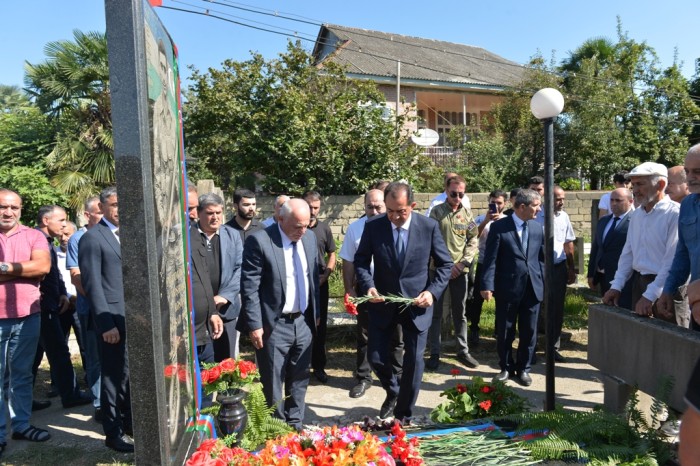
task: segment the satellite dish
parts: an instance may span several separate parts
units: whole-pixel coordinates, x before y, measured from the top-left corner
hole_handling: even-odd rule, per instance
[[[439,134],[435,131],[431,129],[427,128],[421,128],[416,131],[416,133],[411,136],[411,140],[417,145],[424,147],[434,146],[439,140]]]

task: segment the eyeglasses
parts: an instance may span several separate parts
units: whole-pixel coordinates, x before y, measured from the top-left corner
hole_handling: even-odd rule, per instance
[[[378,211],[381,210],[382,206],[378,205],[372,205],[368,204],[367,206],[366,204],[366,209],[369,210],[374,210]]]
[[[454,198],[459,197],[460,199],[464,197],[465,196],[465,192],[455,192],[453,191],[449,193],[450,195],[450,197]]]

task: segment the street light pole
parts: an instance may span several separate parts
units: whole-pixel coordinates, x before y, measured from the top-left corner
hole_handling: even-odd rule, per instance
[[[554,349],[555,341],[554,337],[555,329],[554,314],[552,310],[554,291],[552,287],[553,279],[553,261],[554,257],[553,246],[553,233],[554,205],[553,186],[554,142],[553,133],[554,119],[563,111],[564,100],[560,92],[551,88],[546,88],[537,92],[531,99],[531,110],[534,116],[542,121],[544,128],[545,150],[545,195],[544,199],[545,219],[545,292],[543,305],[547,312],[546,325],[546,387],[545,410],[550,411],[555,410],[555,372]]]

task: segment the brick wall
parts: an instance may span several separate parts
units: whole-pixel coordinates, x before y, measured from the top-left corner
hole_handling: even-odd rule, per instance
[[[342,240],[349,224],[364,213],[363,200],[364,196],[331,196],[323,198],[321,211],[319,215],[320,219],[329,222],[333,236]],[[571,191],[566,193],[565,210],[570,216],[575,232],[577,236],[591,237],[591,213],[594,208],[597,213],[597,202],[606,191]],[[488,205],[488,193],[468,193],[474,214],[477,215],[486,212]],[[274,196],[258,196],[257,201],[258,209],[260,210],[259,219],[267,218],[273,213]],[[436,193],[417,193],[415,196],[417,204],[417,209],[421,214],[426,211],[431,199],[437,195]]]

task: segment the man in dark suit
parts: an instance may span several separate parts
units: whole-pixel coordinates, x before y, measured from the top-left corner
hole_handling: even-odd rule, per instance
[[[595,237],[591,246],[590,257],[587,275],[589,287],[593,290],[598,289],[602,297],[610,288],[610,284],[614,277],[618,267],[618,261],[626,241],[630,217],[629,216],[633,206],[633,196],[630,190],[626,188],[618,188],[610,193],[610,209],[612,213],[601,218],[598,223]],[[623,289],[619,302],[619,306],[631,309],[631,287],[629,283]]]
[[[544,234],[542,226],[535,219],[540,211],[541,199],[538,193],[530,189],[522,189],[515,198],[513,215],[494,222],[491,227],[487,240],[483,266],[484,270],[481,295],[487,302],[494,296],[496,300],[496,325],[497,347],[501,372],[494,379],[505,382],[510,376],[517,376],[517,382],[528,387],[532,382],[529,372],[536,344],[538,314],[544,295],[543,273],[544,265]],[[516,323],[518,328],[519,344],[514,361],[512,345],[515,337]]]
[[[395,182],[388,185],[385,190],[386,215],[381,215],[366,223],[354,261],[360,293],[375,297],[369,305],[368,359],[387,394],[380,410],[380,418],[386,418],[393,413],[396,418],[409,422],[418,395],[424,369],[423,354],[426,346],[428,330],[432,323],[433,306],[447,286],[453,264],[436,221],[421,215],[411,215],[415,205],[412,188],[407,183]],[[405,351],[402,374],[400,380],[392,369],[391,342],[397,324],[402,326]],[[382,295],[400,295],[414,299],[413,304],[404,309],[396,304],[385,304]],[[432,258],[436,269],[432,281],[429,275],[429,263]],[[370,270],[373,263],[374,273]]]
[[[264,393],[269,406],[276,406],[276,415],[298,430],[302,429],[305,406],[305,395],[309,383],[312,342],[319,316],[319,288],[318,255],[315,235],[307,229],[310,221],[310,211],[307,203],[301,199],[289,199],[280,209],[278,222],[252,234],[246,241],[243,255],[241,289],[243,304],[237,327],[239,331],[248,333],[255,350]]]
[[[240,270],[243,246],[239,233],[232,228],[222,225],[224,201],[220,196],[210,193],[198,197],[198,221],[190,227],[192,278],[196,347],[200,364],[215,362],[215,347],[217,340],[224,338],[225,331],[224,317],[235,326],[229,330],[233,333],[233,347],[229,357],[237,357],[238,340],[235,325],[240,309],[239,291],[240,287]],[[204,408],[210,404],[210,398],[203,398]],[[228,340],[224,346],[229,347]]]
[[[101,404],[103,430],[106,436],[105,446],[121,452],[134,452],[133,440],[127,434],[132,432],[129,378],[129,374],[126,342],[125,311],[121,251],[119,237],[119,223],[117,193],[115,186],[104,189],[100,194],[100,206],[103,216],[99,223],[85,233],[80,242],[78,258],[82,284],[93,315],[99,342],[101,369]]]

